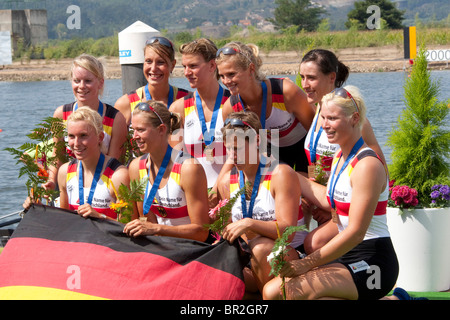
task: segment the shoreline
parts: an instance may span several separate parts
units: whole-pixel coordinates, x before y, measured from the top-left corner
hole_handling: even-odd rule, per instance
[[[411,66],[408,60],[403,59],[403,48],[395,46],[383,46],[385,47],[352,48],[333,50],[341,61],[349,67],[351,73],[391,72],[406,71],[410,70]],[[8,82],[45,81],[70,80],[70,71],[72,59],[50,60],[42,60],[18,61],[14,61],[12,65],[0,66],[0,81]],[[281,75],[294,75],[298,73],[302,52],[290,51],[285,52],[277,51],[272,51],[268,53],[261,52],[261,56],[263,63],[261,70],[266,76]],[[102,57],[106,71],[106,79],[121,79],[122,73],[118,57]],[[184,77],[183,68],[180,63],[182,57],[177,53],[177,64],[172,75],[174,77]],[[441,70],[450,69],[445,62],[429,63],[429,69],[436,70]],[[439,49],[439,46],[429,49]]]

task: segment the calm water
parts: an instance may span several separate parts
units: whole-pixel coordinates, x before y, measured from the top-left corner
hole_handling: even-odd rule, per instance
[[[74,101],[69,81],[53,81],[51,82],[0,82],[0,109],[1,113],[0,122],[0,180],[0,216],[21,210],[21,205],[26,196],[25,178],[18,179],[19,168],[9,153],[2,150],[7,147],[18,147],[27,141],[26,135],[44,118],[52,115],[57,106]],[[403,97],[403,87],[406,75],[402,72],[389,73],[352,74],[346,84],[356,85],[361,89],[368,107],[368,117],[373,127],[377,138],[389,163],[390,151],[385,145],[388,136],[404,106]],[[114,105],[115,101],[122,95],[122,87],[121,80],[107,80],[105,91],[102,101]],[[442,88],[440,100],[450,98],[449,88],[450,78],[450,71],[437,71],[432,73],[433,79],[440,79]],[[186,88],[190,87],[184,78],[177,78],[170,81],[175,85]]]

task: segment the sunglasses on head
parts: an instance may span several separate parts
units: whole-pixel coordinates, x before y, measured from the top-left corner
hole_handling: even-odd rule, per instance
[[[140,102],[140,103],[136,105],[136,108],[142,111],[150,112],[151,111],[156,114],[162,125],[163,123],[163,122],[161,118],[157,112],[154,109],[151,105],[145,102]]]
[[[151,38],[146,41],[146,45],[150,45],[156,42],[157,41],[162,45],[166,46],[166,47],[171,49],[174,50],[174,49],[173,45],[171,41],[164,37],[160,37],[156,36]]]
[[[256,131],[250,124],[246,122],[241,120],[242,119],[232,118],[227,118],[224,124],[226,125],[224,126],[230,125],[234,127],[248,127],[253,130]]]
[[[244,54],[238,49],[230,47],[223,47],[219,49],[216,54],[216,58],[218,58],[222,52],[225,55],[233,55],[240,54],[246,58],[250,63],[252,63],[251,59],[246,55]]]
[[[359,109],[359,108],[356,102],[352,96],[346,89],[342,88],[337,88],[332,91],[334,94],[343,98],[350,98],[355,106],[358,113],[360,112]]]

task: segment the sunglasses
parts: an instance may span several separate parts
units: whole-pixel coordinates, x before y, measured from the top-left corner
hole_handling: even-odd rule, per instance
[[[224,124],[225,126],[230,125],[234,127],[248,127],[255,131],[256,131],[250,124],[246,122],[236,118],[227,118]]]
[[[225,55],[233,55],[240,54],[246,58],[251,64],[252,62],[248,56],[244,54],[238,49],[230,47],[223,47],[219,49],[216,54],[216,58],[218,58],[222,52]]]
[[[136,105],[136,108],[142,111],[150,112],[151,111],[156,114],[162,125],[163,123],[163,122],[161,118],[157,112],[154,109],[151,105],[145,102],[140,102],[140,103]]]
[[[356,102],[352,96],[346,89],[342,88],[337,88],[332,91],[334,94],[343,98],[350,98],[355,106],[358,113],[360,112],[359,109],[359,108]]]
[[[175,50],[174,49],[173,45],[171,41],[164,37],[160,37],[156,36],[151,38],[146,41],[146,45],[150,45],[156,42],[157,41],[162,45],[173,50]]]

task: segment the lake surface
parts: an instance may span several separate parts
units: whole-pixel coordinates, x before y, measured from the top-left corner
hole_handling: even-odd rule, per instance
[[[18,179],[19,167],[13,158],[4,148],[9,147],[16,148],[28,141],[27,135],[45,117],[52,116],[55,109],[59,106],[74,100],[69,81],[44,81],[42,82],[0,82],[0,109],[1,113],[0,122],[0,180],[0,216],[21,210],[21,206],[26,196],[25,177]],[[368,111],[368,117],[374,129],[375,134],[389,163],[391,150],[385,145],[387,139],[401,112],[404,108],[403,88],[407,74],[403,72],[394,72],[390,73],[369,73],[351,74],[346,84],[358,86],[364,95]],[[102,101],[114,105],[115,101],[122,95],[122,87],[121,80],[107,80]],[[450,71],[432,71],[432,78],[441,81],[441,91],[440,100],[449,99],[450,95],[449,85],[450,81]],[[180,87],[189,88],[188,82],[183,78],[173,78],[170,83]],[[290,76],[294,81],[296,76]]]

